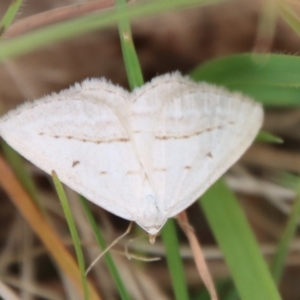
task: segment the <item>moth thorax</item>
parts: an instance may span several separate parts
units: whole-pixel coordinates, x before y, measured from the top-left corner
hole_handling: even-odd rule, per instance
[[[159,205],[159,201],[157,201],[157,197],[153,191],[148,191],[148,192],[144,197],[142,201],[142,212],[139,219],[136,222],[147,232],[151,235],[156,235],[160,230],[166,221],[166,215],[164,212],[164,208]]]

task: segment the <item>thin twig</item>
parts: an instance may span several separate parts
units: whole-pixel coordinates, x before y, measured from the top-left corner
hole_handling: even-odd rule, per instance
[[[114,7],[114,0],[96,0],[88,3],[73,5],[51,10],[28,17],[21,20],[10,26],[3,37],[8,38],[14,37],[39,28],[56,23],[72,19],[98,10],[102,10]]]
[[[194,231],[192,227],[188,222],[188,219],[185,211],[182,211],[177,217],[179,223],[182,229],[186,235],[189,241],[193,254],[196,265],[199,273],[206,287],[210,294],[212,300],[218,300],[218,298],[216,290],[213,281],[212,277],[206,263],[204,255],[201,248],[200,244],[195,235]]]

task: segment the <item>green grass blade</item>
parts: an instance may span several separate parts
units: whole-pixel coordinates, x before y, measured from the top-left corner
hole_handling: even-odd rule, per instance
[[[285,141],[279,137],[275,136],[268,132],[264,131],[260,131],[255,140],[255,141],[262,142],[275,143],[277,144],[281,144]]]
[[[230,270],[238,291],[242,300],[277,300],[281,299],[271,275],[263,259],[254,236],[247,222],[246,218],[235,197],[222,180],[219,180],[202,196],[199,202],[203,209],[219,245],[223,253]]]
[[[279,284],[281,278],[283,273],[286,258],[288,254],[289,245],[293,238],[295,234],[297,227],[300,214],[300,193],[298,196],[294,204],[286,227],[277,247],[271,266],[271,272],[273,276],[276,283]]]
[[[220,300],[240,300],[240,297],[239,297],[231,279],[222,279],[217,282],[216,281],[216,286]],[[208,291],[206,290],[201,290],[201,291],[191,297],[191,300],[211,300],[211,298]]]
[[[175,295],[175,299],[180,300],[187,300],[189,299],[186,282],[184,270],[181,257],[179,251],[179,244],[175,227],[174,221],[173,219],[169,219],[162,229],[161,233],[163,240],[166,252],[166,256],[171,277],[172,281],[173,289]]]
[[[291,182],[295,182],[295,177],[296,177],[296,185],[295,189],[297,193],[297,198],[296,198],[290,215],[288,219],[286,227],[281,237],[271,264],[271,272],[273,276],[276,283],[279,284],[281,278],[283,273],[286,258],[288,254],[289,245],[295,235],[298,224],[300,213],[300,178],[296,176],[289,176],[285,179]]]
[[[179,246],[176,234],[175,226],[173,220],[169,220],[162,230],[163,239],[166,250],[166,255],[170,272],[176,299],[181,300],[189,300],[187,289],[181,258],[179,252]],[[123,57],[125,63],[127,74],[131,89],[142,86],[144,82],[138,59],[132,39],[130,25],[128,19],[119,20],[119,33],[121,41]],[[126,4],[126,0],[116,0],[117,5],[119,10],[125,9]]]
[[[241,54],[224,57],[207,62],[197,68],[190,74],[193,79],[197,81],[205,81],[225,86],[230,90],[240,91],[250,96],[268,106],[300,106],[300,57],[276,54]]]
[[[281,16],[289,25],[299,36],[300,34],[300,19],[298,15],[292,9],[288,4],[287,1],[278,1],[277,4],[278,2],[279,11]]]
[[[5,141],[1,140],[1,147],[3,150],[6,159],[9,163],[14,172],[21,183],[22,185],[28,193],[40,210],[43,212],[43,208],[39,200],[38,193],[34,182],[32,178],[25,168],[23,159],[22,158],[17,152],[8,145]]]
[[[272,0],[267,0],[262,3],[262,6],[259,12],[259,16],[257,24],[256,35],[256,40],[254,43],[255,46],[254,51],[259,53],[261,52],[265,53],[268,52],[273,40],[276,33],[277,18],[278,14],[277,9],[277,2]]]
[[[0,22],[0,38],[13,21],[15,17],[23,2],[23,0],[11,0],[11,3],[8,8],[5,14]]]
[[[199,6],[212,4],[225,1],[223,0],[152,0],[154,1],[138,2],[130,5],[120,11],[115,9],[107,10],[92,14],[76,19],[53,25],[21,36],[7,41],[3,41],[0,46],[0,61],[17,56],[49,44],[79,35],[94,30],[116,24],[120,21],[126,19],[133,19],[138,17],[147,16],[164,12],[171,10],[189,8],[195,6]]]
[[[58,195],[65,215],[68,225],[72,238],[77,258],[81,275],[82,283],[83,287],[84,299],[87,300],[89,299],[89,293],[86,276],[85,275],[85,265],[84,258],[81,246],[80,240],[70,208],[65,194],[61,183],[60,183],[59,179],[55,173],[53,172],[52,176],[56,191]]]
[[[142,86],[144,83],[142,72],[140,66],[138,57],[135,50],[133,39],[130,26],[130,23],[128,19],[124,18],[118,22],[119,33],[122,49],[123,57],[130,86],[131,90],[135,89],[134,88]],[[116,5],[118,10],[120,11],[126,7],[126,0],[116,0]]]
[[[111,275],[118,290],[120,296],[122,300],[130,300],[130,297],[123,282],[116,266],[110,253],[108,251],[104,256],[105,261],[107,265]],[[86,200],[84,197],[80,196],[80,198],[81,204],[86,215],[90,223],[100,248],[104,251],[107,247],[105,240],[101,233],[97,224],[90,210]]]

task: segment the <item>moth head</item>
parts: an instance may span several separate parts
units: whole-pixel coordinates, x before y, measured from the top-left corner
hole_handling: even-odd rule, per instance
[[[144,226],[137,222],[138,226],[139,225],[148,233],[149,237],[149,242],[152,244],[156,243],[155,242],[155,240],[161,229],[165,223],[167,219],[165,219],[163,223],[159,226],[154,225],[147,227]]]
[[[149,234],[149,238],[151,243],[154,243],[156,237],[163,226],[167,220],[167,216],[163,208],[163,207],[160,206],[154,193],[149,193],[144,199],[141,213],[136,221],[136,223],[140,226]]]

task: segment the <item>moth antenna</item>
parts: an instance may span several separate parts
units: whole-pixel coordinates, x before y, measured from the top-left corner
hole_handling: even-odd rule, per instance
[[[108,251],[122,239],[127,235],[129,234],[132,228],[132,226],[133,222],[130,222],[128,227],[124,233],[113,241],[97,258],[93,261],[87,269],[85,273],[85,276],[89,275],[88,274],[96,263],[105,255]]]
[[[145,234],[142,235],[129,240],[126,244],[125,247],[125,256],[126,256],[128,260],[134,259],[135,260],[146,262],[149,262],[158,261],[162,259],[159,257],[154,257],[150,258],[137,255],[129,253],[129,244],[130,244],[140,238],[145,236]]]

